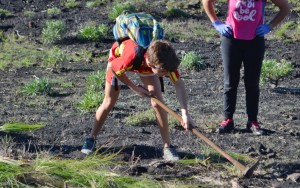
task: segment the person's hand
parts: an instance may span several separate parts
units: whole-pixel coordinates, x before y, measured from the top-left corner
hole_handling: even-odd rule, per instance
[[[134,92],[135,91],[138,96],[143,97],[147,97],[151,96],[151,94],[146,88],[141,85],[139,85],[135,88]]]
[[[262,37],[267,34],[271,31],[271,28],[269,24],[262,24],[258,26],[256,30],[256,35],[260,37]]]
[[[223,36],[230,38],[233,36],[233,31],[231,26],[223,23],[224,22],[222,22],[218,20],[217,20],[212,23],[212,24],[219,33]]]
[[[183,114],[182,115],[182,120],[181,124],[186,131],[190,130],[193,126],[195,126],[193,121],[189,115]]]

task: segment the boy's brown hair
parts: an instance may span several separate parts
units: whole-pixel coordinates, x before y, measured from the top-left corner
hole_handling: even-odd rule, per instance
[[[152,42],[151,43],[149,47],[148,46],[147,53],[148,60],[152,66],[156,67],[154,66],[160,65],[162,69],[164,69],[171,72],[176,71],[180,63],[179,59],[176,54],[170,43],[164,40],[156,40]]]

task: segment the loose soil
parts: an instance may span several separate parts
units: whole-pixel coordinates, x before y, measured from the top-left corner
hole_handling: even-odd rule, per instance
[[[299,127],[300,121],[300,79],[300,68],[299,41],[287,43],[277,40],[266,40],[267,59],[285,59],[293,63],[294,69],[292,75],[282,80],[276,89],[267,84],[261,87],[259,120],[267,134],[262,136],[256,136],[243,131],[246,122],[245,105],[245,94],[242,77],[240,84],[235,119],[238,130],[231,134],[220,135],[215,132],[216,126],[222,119],[222,92],[223,88],[222,73],[222,65],[219,38],[212,42],[200,39],[181,41],[177,39],[170,39],[179,56],[188,51],[197,51],[204,57],[207,69],[199,71],[189,71],[182,69],[181,73],[186,85],[190,112],[197,123],[197,129],[227,152],[233,152],[250,156],[254,161],[261,158],[260,164],[254,175],[249,178],[242,178],[228,170],[232,165],[226,159],[215,157],[207,152],[211,148],[191,132],[185,132],[180,128],[174,127],[170,129],[172,143],[177,146],[180,156],[185,159],[198,157],[201,161],[210,157],[220,165],[213,165],[202,163],[188,165],[163,162],[161,155],[161,138],[156,124],[141,125],[134,127],[126,125],[125,118],[136,113],[150,108],[150,101],[146,98],[140,98],[127,88],[122,91],[118,103],[111,113],[97,141],[97,147],[109,148],[113,151],[118,151],[122,148],[118,158],[130,163],[114,170],[134,176],[143,176],[163,181],[170,180],[177,180],[178,187],[182,184],[193,184],[195,188],[205,184],[211,187],[300,187],[298,176],[298,182],[288,177],[293,174],[300,173],[299,151],[300,133]],[[9,122],[22,122],[33,123],[44,122],[46,126],[36,131],[28,133],[10,133],[0,132],[1,139],[7,135],[13,138],[16,144],[8,154],[0,146],[0,154],[15,158],[22,156],[33,156],[37,151],[48,151],[51,155],[60,156],[67,159],[80,157],[80,151],[83,139],[91,130],[94,119],[94,112],[81,114],[75,105],[86,90],[86,79],[89,74],[105,67],[106,61],[95,62],[91,58],[86,61],[62,63],[54,70],[45,69],[38,65],[27,68],[12,68],[0,71],[0,99],[1,103],[0,114],[0,126]],[[113,42],[112,37],[96,42],[82,42],[72,35],[83,24],[88,21],[113,25],[107,16],[108,10],[106,5],[93,9],[86,8],[85,1],[80,1],[80,6],[73,9],[63,8],[58,0],[51,1],[39,0],[35,1],[9,0],[0,0],[0,8],[14,12],[12,16],[1,18],[0,27],[6,34],[16,32],[43,47],[40,41],[41,31],[46,21],[54,18],[47,15],[46,9],[57,6],[62,8],[62,13],[56,19],[64,20],[67,24],[68,30],[68,36],[56,45],[71,53],[75,53],[82,49],[90,51],[96,56],[105,55]],[[73,83],[73,87],[61,89],[57,88],[55,96],[25,96],[20,90],[22,86],[32,80],[34,76],[52,79],[58,79]],[[168,80],[164,78],[165,82],[164,100],[166,104],[176,112],[180,113],[174,90]],[[194,19],[211,27],[208,19],[203,12],[188,19]],[[150,12],[162,19],[161,10],[165,8],[163,3],[156,10]],[[24,17],[23,12],[29,10],[34,11],[35,17]],[[289,15],[288,20],[299,20],[299,15],[294,12]],[[30,22],[34,27],[27,27]],[[269,11],[268,16],[274,15]],[[180,182],[184,178],[189,179]]]

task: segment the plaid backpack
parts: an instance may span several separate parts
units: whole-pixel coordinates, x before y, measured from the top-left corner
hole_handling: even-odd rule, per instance
[[[123,13],[116,18],[116,22],[113,28],[113,31],[114,37],[119,44],[124,40],[129,38],[133,40],[136,44],[144,48],[147,48],[150,44],[152,40],[162,39],[164,35],[164,32],[162,28],[152,15],[142,12],[138,13],[134,13],[130,11],[123,11]]]

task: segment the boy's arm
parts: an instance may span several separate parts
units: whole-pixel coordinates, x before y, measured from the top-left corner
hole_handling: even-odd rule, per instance
[[[117,75],[109,65],[109,70],[113,72],[112,73],[116,76],[115,77],[118,79],[126,85],[138,95],[141,97],[149,96],[150,94],[147,90],[143,89],[143,88],[136,85],[129,79],[125,73],[120,75]]]
[[[176,92],[176,95],[181,106],[181,109],[183,122],[181,122],[182,125],[187,131],[189,128],[190,123],[193,127],[194,125],[194,123],[191,118],[188,111],[187,99],[187,95],[186,95],[184,83],[182,79],[180,77],[174,84]]]

